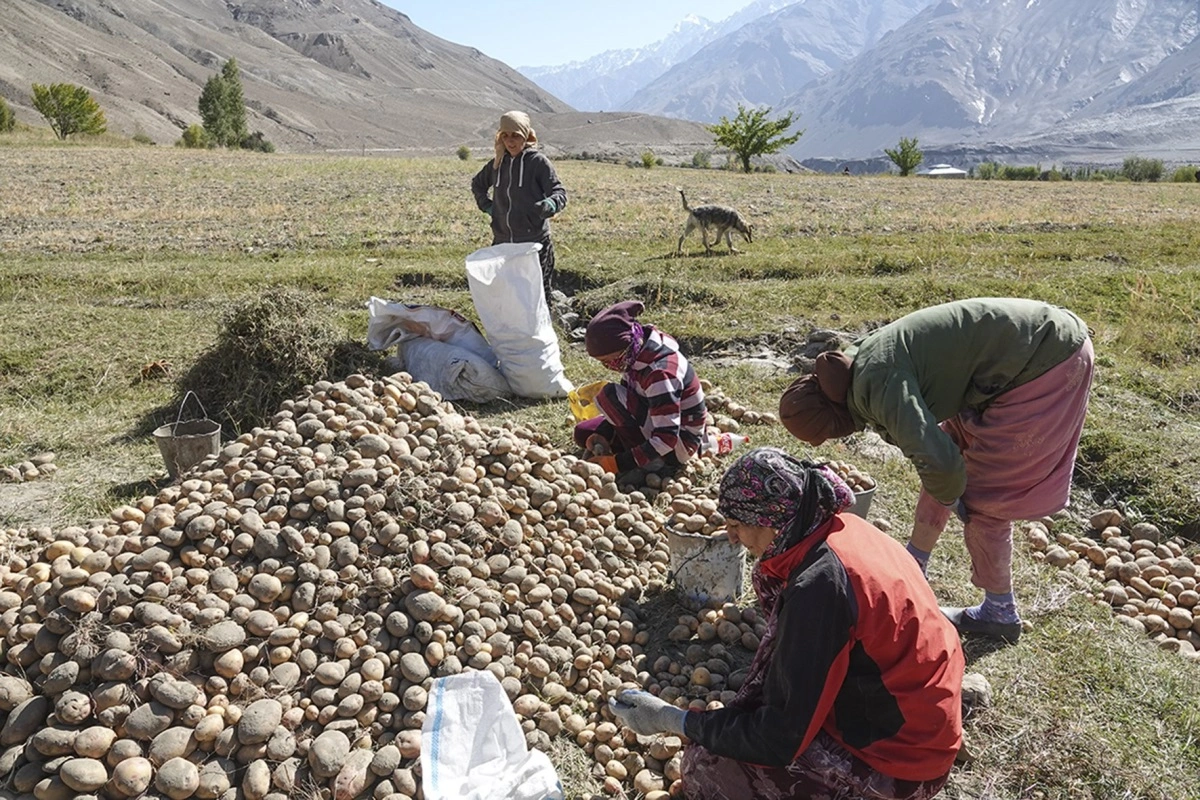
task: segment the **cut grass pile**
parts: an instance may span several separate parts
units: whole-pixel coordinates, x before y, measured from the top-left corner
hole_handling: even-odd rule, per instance
[[[249,396],[285,373],[304,381],[373,363],[344,346],[364,340],[368,297],[443,305],[475,318],[463,271],[464,256],[490,242],[485,218],[475,208],[467,188],[478,162],[181,151],[169,149],[12,146],[0,163],[0,465],[54,450],[60,472],[50,481],[0,486],[0,527],[74,525],[151,491],[168,479],[149,431],[173,419],[183,388],[223,388],[205,407],[232,430],[255,423]],[[1077,509],[1118,504],[1127,515],[1200,539],[1200,334],[1196,325],[1200,296],[1200,192],[1194,184],[940,182],[918,179],[739,174],[706,170],[637,169],[568,160],[557,165],[571,202],[554,224],[559,269],[583,316],[626,296],[647,302],[646,318],[684,341],[702,374],[751,409],[772,410],[792,375],[759,371],[746,360],[766,348],[786,360],[798,354],[813,327],[858,333],[926,305],[971,296],[1030,296],[1071,307],[1093,327],[1099,368],[1077,471]],[[1200,796],[1200,672],[1174,655],[1158,652],[1070,593],[1054,572],[1018,555],[1017,594],[1035,625],[1016,648],[967,648],[971,667],[991,680],[996,702],[971,718],[967,736],[976,761],[954,771],[946,798],[1183,798]],[[754,442],[859,464],[881,484],[872,515],[889,519],[903,541],[916,497],[912,467],[864,434],[810,452],[777,427],[749,429]],[[734,205],[755,224],[755,241],[739,256],[704,257],[697,238],[685,242],[685,258],[671,257],[684,223],[676,186],[692,201]],[[274,297],[290,298],[271,335],[287,366],[231,364],[229,312]],[[498,402],[464,409],[486,420],[512,419],[545,431],[569,449],[566,400]],[[932,565],[934,589],[947,604],[976,601],[961,540],[950,530]],[[577,385],[602,377],[600,367],[564,337],[564,367]],[[586,766],[561,755],[569,787],[586,789]],[[175,377],[142,378],[145,364],[169,361]]]

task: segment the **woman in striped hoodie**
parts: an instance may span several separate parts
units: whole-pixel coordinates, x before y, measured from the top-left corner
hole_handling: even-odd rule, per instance
[[[698,452],[706,429],[706,407],[699,380],[675,339],[651,325],[636,321],[645,308],[639,301],[622,301],[603,310],[593,318],[586,329],[585,344],[588,354],[621,376],[620,382],[607,384],[594,400],[603,414],[576,425],[575,439],[607,472],[620,474],[636,468],[678,467]]]

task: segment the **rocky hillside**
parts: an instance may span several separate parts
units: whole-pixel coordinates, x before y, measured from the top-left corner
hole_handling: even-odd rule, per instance
[[[593,130],[564,103],[508,66],[475,49],[444,41],[415,26],[405,15],[371,0],[341,0],[338,4],[304,0],[5,0],[0,36],[0,91],[24,123],[45,124],[29,104],[32,83],[68,82],[88,87],[105,111],[111,130],[128,135],[141,132],[161,143],[173,143],[185,126],[199,121],[197,103],[203,84],[231,57],[240,64],[251,130],[262,130],[281,150],[392,149],[400,152],[440,150],[489,142],[498,114],[512,107],[530,111],[542,132],[561,129],[576,137]],[[602,126],[607,142],[647,140],[650,144],[704,135],[697,124],[665,123],[627,113]]]

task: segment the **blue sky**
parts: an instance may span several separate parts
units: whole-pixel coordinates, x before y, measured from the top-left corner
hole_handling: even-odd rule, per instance
[[[680,20],[692,13],[719,22],[747,5],[752,0],[610,0],[603,2],[588,0],[544,0],[528,3],[481,3],[476,0],[381,0],[386,4],[406,14],[416,25],[441,38],[475,48],[514,67],[553,65],[583,60],[609,49],[638,47],[663,39]]]

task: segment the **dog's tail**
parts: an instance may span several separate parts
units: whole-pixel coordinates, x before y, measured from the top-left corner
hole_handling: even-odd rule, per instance
[[[682,187],[677,187],[677,191],[680,193],[683,207],[684,210],[690,212],[690,208],[687,201]]]

